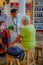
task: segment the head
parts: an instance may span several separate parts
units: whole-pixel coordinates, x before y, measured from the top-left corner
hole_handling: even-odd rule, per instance
[[[24,16],[22,19],[22,24],[24,25],[28,25],[30,22],[30,17],[28,16]]]
[[[14,18],[16,18],[17,14],[17,9],[12,9],[11,12],[11,16]]]

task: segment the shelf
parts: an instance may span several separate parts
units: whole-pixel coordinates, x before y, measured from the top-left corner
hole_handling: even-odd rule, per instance
[[[36,24],[43,24],[43,23],[33,23]]]
[[[38,30],[42,31],[43,29],[35,29]]]
[[[43,27],[39,26],[36,27],[35,25],[35,29],[42,30],[43,30]]]
[[[43,17],[33,17],[36,18],[43,18]]]
[[[33,12],[39,13],[43,13],[43,11],[35,11]]]
[[[43,5],[39,4],[41,5],[35,5],[33,6],[37,7],[35,6],[40,7],[38,6],[42,7]]]
[[[43,32],[43,30],[36,30],[36,32]]]
[[[33,5],[33,23],[35,27],[35,29],[39,31],[39,30],[42,31],[43,31],[43,5],[42,3],[41,5],[40,1],[42,0],[36,0],[38,1],[34,0]],[[43,4],[43,0],[42,2]],[[40,17],[38,17],[39,15]],[[35,16],[36,16],[36,17],[35,18]],[[42,17],[41,17],[41,16],[42,16]]]

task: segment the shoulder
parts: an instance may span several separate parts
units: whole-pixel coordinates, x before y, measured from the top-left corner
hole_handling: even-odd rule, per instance
[[[21,17],[23,16],[19,13],[18,12],[17,17]]]
[[[7,14],[6,13],[2,13],[2,16],[7,16]]]
[[[22,26],[21,32],[22,31],[27,31],[27,26]]]
[[[29,24],[28,28],[29,27],[30,28],[34,28],[35,29],[34,25],[33,24]]]
[[[36,33],[36,31],[34,25],[30,24],[28,27],[28,30],[32,33]]]
[[[34,25],[32,24],[30,24],[28,25],[32,27],[33,26],[34,28]]]

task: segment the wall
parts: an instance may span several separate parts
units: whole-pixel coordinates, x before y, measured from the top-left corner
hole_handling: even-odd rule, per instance
[[[10,2],[19,2],[19,0],[10,0]],[[25,1],[30,2],[32,0],[27,0]]]
[[[10,2],[18,2],[18,0],[10,0]]]
[[[5,2],[5,0],[0,0],[0,6],[3,6],[3,2]]]

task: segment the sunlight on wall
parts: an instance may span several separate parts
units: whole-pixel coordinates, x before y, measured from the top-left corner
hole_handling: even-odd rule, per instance
[[[5,2],[5,0],[0,0],[0,6],[3,6],[3,2]]]

